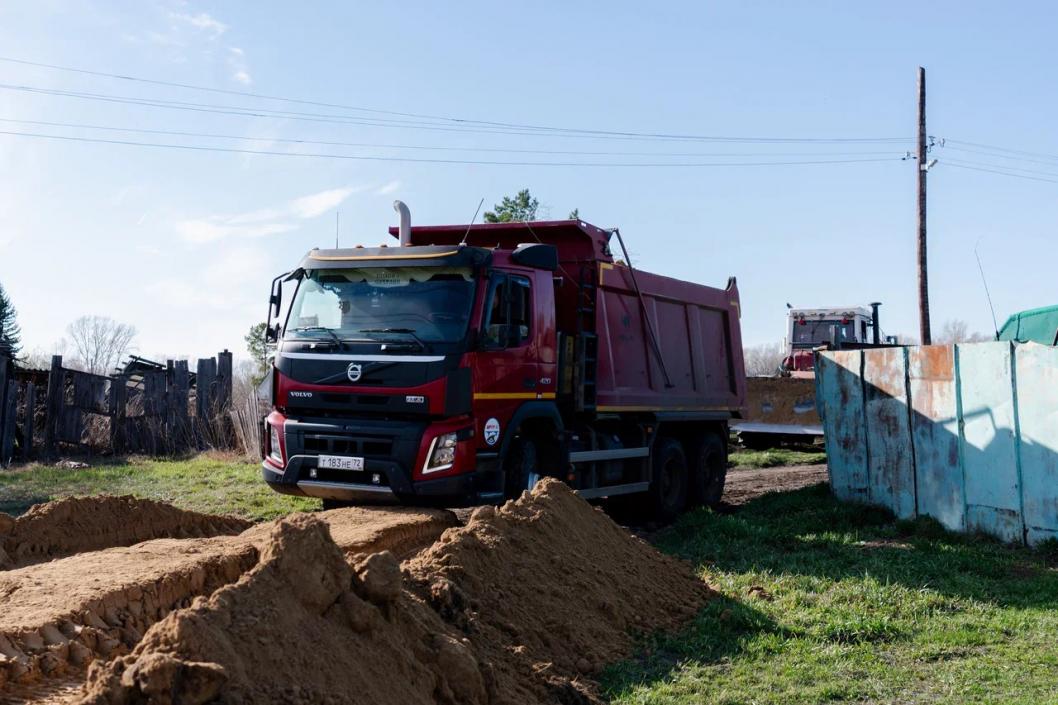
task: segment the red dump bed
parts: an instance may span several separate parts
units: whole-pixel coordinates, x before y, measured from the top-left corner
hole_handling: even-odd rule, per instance
[[[718,289],[636,270],[635,275],[642,297],[637,296],[630,269],[620,264],[601,263],[597,300],[596,323],[598,338],[597,412],[654,410],[729,412],[740,415],[745,401],[745,382],[739,321],[739,294],[733,277],[725,289]],[[655,353],[647,327],[653,324],[663,366]]]
[[[564,336],[575,337],[586,330],[580,312],[594,310],[594,332],[598,337],[596,408],[597,413],[653,411],[715,412],[721,416],[742,414],[746,393],[740,329],[740,303],[735,279],[730,279],[725,290],[635,270],[635,278],[643,297],[637,296],[629,268],[614,261],[614,252],[619,250],[616,234],[579,220],[487,224],[471,226],[428,226],[411,228],[411,245],[463,244],[512,250],[520,244],[538,242],[556,246],[559,260],[558,281],[555,291],[557,328]],[[660,361],[648,332],[648,320],[656,332]]]

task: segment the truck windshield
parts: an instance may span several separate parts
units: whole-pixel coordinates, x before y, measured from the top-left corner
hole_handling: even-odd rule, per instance
[[[793,322],[792,343],[796,346],[813,346],[830,342],[849,342],[855,340],[855,322],[849,321],[844,323],[840,320],[806,320]],[[833,328],[837,329],[837,340],[831,341]]]
[[[287,339],[367,339],[406,340],[415,344],[459,341],[466,335],[475,286],[471,270],[466,268],[422,267],[372,268],[310,270],[299,285],[291,307],[284,334]]]

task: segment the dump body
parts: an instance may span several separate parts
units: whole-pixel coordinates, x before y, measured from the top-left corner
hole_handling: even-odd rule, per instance
[[[722,290],[631,269],[614,259],[610,244],[616,234],[579,221],[405,227],[402,246],[311,251],[287,280],[298,284],[290,311],[278,337],[274,368],[274,409],[265,426],[264,478],[278,491],[337,500],[388,499],[420,503],[462,504],[495,501],[520,493],[545,474],[560,477],[587,497],[640,493],[669,515],[691,501],[717,501],[723,485],[728,421],[741,416],[746,398],[735,279]]]

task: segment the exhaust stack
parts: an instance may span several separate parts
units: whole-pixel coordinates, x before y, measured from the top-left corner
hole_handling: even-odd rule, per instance
[[[399,215],[399,246],[409,246],[411,235],[411,224],[410,211],[407,205],[399,200],[395,200],[393,204],[393,208]]]
[[[879,345],[880,343],[879,309],[881,302],[873,302],[870,304],[872,311],[872,341],[874,345]]]

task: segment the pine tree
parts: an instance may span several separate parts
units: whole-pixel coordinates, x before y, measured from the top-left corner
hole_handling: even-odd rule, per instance
[[[12,357],[17,356],[21,349],[21,331],[17,321],[17,312],[2,285],[0,285],[0,354],[5,354]]]

